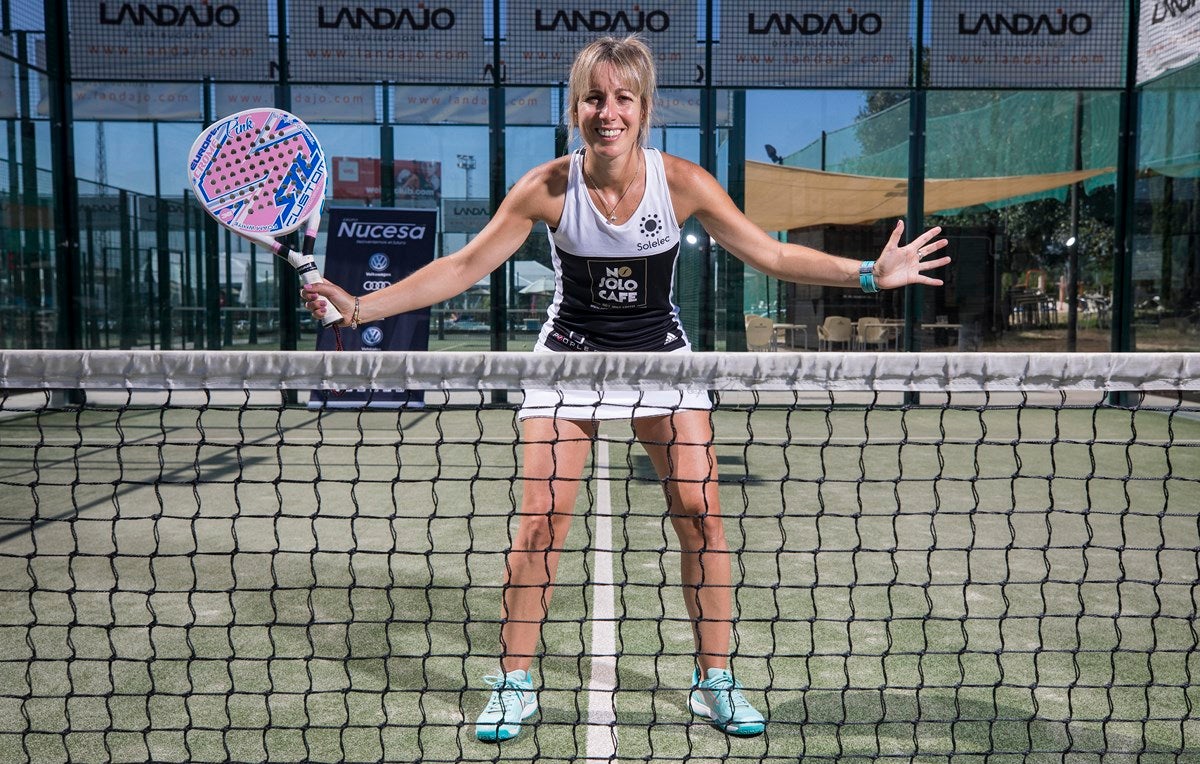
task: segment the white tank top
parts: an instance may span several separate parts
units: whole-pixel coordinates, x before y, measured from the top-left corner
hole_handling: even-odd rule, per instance
[[[549,231],[556,290],[537,344],[554,351],[670,351],[690,348],[673,295],[675,267],[680,251],[680,228],[671,202],[660,151],[646,147],[643,151],[646,174],[645,192],[635,213],[623,224],[613,225],[591,199],[582,173],[583,149],[571,155],[564,209],[558,227]]]

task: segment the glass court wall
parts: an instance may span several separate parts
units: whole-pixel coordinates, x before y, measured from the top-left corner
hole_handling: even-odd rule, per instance
[[[1091,4],[1087,25],[1111,60],[1045,75],[1011,63],[947,61],[964,53],[939,25],[948,5],[932,1],[888,4],[879,13],[826,9],[821,35],[803,19],[741,2],[666,5],[689,33],[666,41],[642,30],[661,58],[663,97],[650,143],[708,167],[752,218],[778,239],[806,243],[854,259],[873,259],[897,219],[945,228],[955,259],[944,287],[879,294],[780,283],[740,265],[691,220],[675,286],[696,347],[743,349],[743,316],[763,314],[779,324],[778,349],[1146,350],[1195,349],[1200,345],[1200,213],[1198,203],[1200,96],[1187,16],[1153,23],[1178,25],[1153,51],[1175,42],[1183,53],[1141,74],[1137,26],[1154,22],[1146,7],[1138,18],[1126,2]],[[346,56],[376,43],[325,47],[304,24],[311,2],[244,3],[245,34],[261,34],[270,49],[258,68],[174,62],[169,67],[106,48],[74,26],[99,3],[3,2],[0,35],[0,194],[4,255],[0,299],[7,317],[0,338],[5,347],[313,348],[316,329],[298,305],[290,269],[207,221],[187,194],[182,158],[204,123],[258,103],[283,105],[313,124],[334,166],[330,206],[435,206],[440,210],[437,255],[450,254],[480,229],[507,189],[523,172],[576,146],[563,130],[563,83],[572,50],[605,30],[558,29],[565,42],[545,42],[519,26],[526,3],[462,6],[472,67],[395,59],[381,66]],[[433,310],[431,348],[530,348],[552,292],[545,231],[537,231],[501,272]],[[824,345],[820,328],[829,316],[884,320],[892,326],[881,341]],[[1010,19],[979,4],[961,3],[980,36],[1003,37]],[[859,51],[849,63],[816,64],[793,49],[800,43]],[[434,190],[410,187],[404,171],[422,168]],[[493,14],[501,17],[501,51],[493,48]],[[894,36],[866,33],[878,18]],[[763,204],[790,199],[786,212]]]

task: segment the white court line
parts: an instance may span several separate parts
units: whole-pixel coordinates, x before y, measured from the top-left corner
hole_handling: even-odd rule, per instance
[[[597,440],[596,463],[597,483],[594,515],[595,519],[592,598],[593,606],[591,652],[591,674],[588,686],[588,703],[586,757],[587,764],[616,761],[617,735],[615,711],[616,669],[615,592],[613,582],[612,519],[608,445],[604,440]]]

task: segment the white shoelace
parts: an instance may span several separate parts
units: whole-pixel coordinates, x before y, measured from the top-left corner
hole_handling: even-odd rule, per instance
[[[502,714],[507,712],[506,703],[506,694],[516,692],[523,692],[519,687],[510,686],[506,676],[483,676],[483,681],[492,687],[494,691],[485,711],[499,710]]]
[[[740,687],[728,674],[723,674],[713,683],[706,683],[704,686],[716,696],[720,694],[726,694],[734,708],[743,707],[750,707],[749,703],[741,692]]]

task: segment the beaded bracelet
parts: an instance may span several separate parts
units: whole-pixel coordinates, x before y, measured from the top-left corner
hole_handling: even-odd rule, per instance
[[[354,298],[354,305],[350,322],[350,329],[357,329],[359,324],[360,312],[360,297],[356,296]]]

